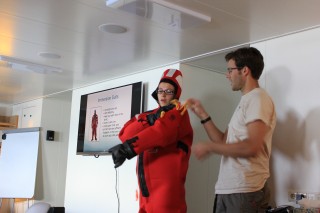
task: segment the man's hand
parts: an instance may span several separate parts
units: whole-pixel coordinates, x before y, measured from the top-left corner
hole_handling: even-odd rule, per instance
[[[191,110],[193,112],[202,120],[206,118],[208,118],[209,115],[208,114],[202,105],[200,101],[196,99],[191,98],[186,100],[185,105],[187,105]]]
[[[197,159],[199,160],[203,160],[209,157],[211,153],[210,152],[210,146],[212,146],[212,144],[208,143],[201,142],[201,143],[194,144],[192,148],[192,151]]]

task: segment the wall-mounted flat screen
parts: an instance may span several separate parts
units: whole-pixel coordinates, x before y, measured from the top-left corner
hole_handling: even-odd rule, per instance
[[[122,142],[118,137],[119,133],[124,124],[132,117],[142,112],[143,104],[143,85],[141,81],[134,83],[109,89],[88,94],[82,95],[81,97],[79,121],[77,149],[77,154],[82,155],[100,155],[109,154],[108,149]]]

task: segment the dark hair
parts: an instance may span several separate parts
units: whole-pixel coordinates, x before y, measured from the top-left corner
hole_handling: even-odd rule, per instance
[[[162,82],[168,83],[172,85],[174,88],[174,94],[176,95],[178,89],[178,85],[177,87],[176,83],[169,79],[165,78],[162,78],[164,79],[160,80],[159,84]]]
[[[226,54],[225,58],[227,62],[232,59],[235,61],[236,66],[241,68],[246,66],[251,70],[251,74],[254,79],[258,80],[260,77],[262,73],[264,67],[264,63],[262,53],[261,55],[260,51],[253,47],[243,47],[245,48],[240,48],[227,54]]]

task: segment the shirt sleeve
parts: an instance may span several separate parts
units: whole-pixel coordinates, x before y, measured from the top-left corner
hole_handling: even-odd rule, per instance
[[[271,124],[271,119],[274,112],[274,107],[273,103],[271,99],[266,93],[262,92],[258,93],[253,94],[253,96],[247,103],[245,114],[245,123],[247,124],[254,121],[259,120],[263,121],[266,125],[270,126]]]

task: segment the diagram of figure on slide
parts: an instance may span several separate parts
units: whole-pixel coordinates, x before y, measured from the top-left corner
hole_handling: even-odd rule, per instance
[[[100,112],[99,108],[95,108],[90,111],[92,111],[91,126],[91,141],[99,141],[99,118]]]

